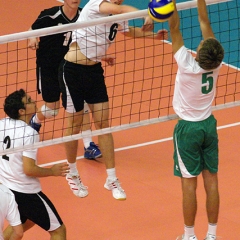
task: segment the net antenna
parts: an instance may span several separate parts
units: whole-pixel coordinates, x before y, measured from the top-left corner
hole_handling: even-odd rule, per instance
[[[93,126],[91,136],[95,136],[129,129],[172,120],[178,118],[174,112],[172,106],[172,101],[175,77],[177,68],[175,61],[173,59],[171,42],[147,39],[131,39],[118,34],[116,41],[109,49],[110,53],[116,55],[116,63],[114,67],[110,67],[104,66],[106,83],[108,91],[110,108],[110,127],[96,131]],[[17,33],[3,36],[0,36],[0,52],[1,56],[0,65],[0,89],[2,94],[0,102],[3,102],[6,96],[13,91],[23,87],[28,93],[36,95],[37,104],[42,102],[41,97],[35,93],[36,89],[35,62],[36,62],[35,53],[28,49],[28,39],[32,37],[37,37],[54,34],[62,32],[68,32],[80,28],[99,25],[108,22],[117,22],[125,20],[130,20],[130,25],[137,27],[141,27],[143,23],[143,19],[147,14],[147,9],[135,12],[95,19],[87,22],[75,23],[42,29]],[[219,77],[216,95],[212,110],[218,110],[226,108],[240,106],[240,78],[238,66],[231,64],[227,56],[222,68]],[[64,136],[65,124],[66,118],[63,110],[54,120],[48,120],[44,124],[44,130],[41,134],[42,142],[11,149],[5,149],[0,151],[0,155],[8,154],[29,149],[39,148],[83,138],[81,133],[70,136]],[[190,29],[191,33],[185,41],[190,43],[188,49],[194,53],[193,42],[195,38],[199,43],[200,36],[193,30],[195,26],[188,26],[194,21],[198,23],[196,10],[197,2],[196,0],[176,4],[181,13],[184,20],[184,13],[192,20],[187,22],[187,27],[182,26],[183,34]],[[230,4],[230,1],[222,0],[206,0],[207,5],[214,5],[213,11],[211,8],[210,17],[213,13],[219,16],[225,15],[220,11],[226,12],[226,6],[222,9],[217,5],[222,4]],[[230,44],[230,40],[226,43],[226,35],[230,35],[230,30],[221,33],[221,18],[214,24],[218,26],[218,32],[214,31],[221,43],[226,44]],[[168,28],[164,23],[155,23],[155,29]],[[233,18],[229,9],[229,22]],[[230,52],[225,47],[225,54],[228,56]],[[5,117],[1,107],[0,117]],[[238,20],[239,16],[235,16],[235,20],[239,24]],[[185,11],[190,11],[190,17]],[[235,27],[239,30],[240,26]],[[238,48],[238,55],[240,51]]]

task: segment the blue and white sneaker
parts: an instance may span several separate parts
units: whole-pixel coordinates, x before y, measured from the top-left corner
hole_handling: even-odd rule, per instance
[[[35,123],[33,120],[36,114],[34,114],[31,119],[29,123],[29,125],[39,133],[41,126],[41,124],[39,123]]]
[[[96,160],[94,159],[98,158],[102,156],[102,154],[100,150],[97,145],[93,142],[90,142],[90,146],[88,148],[84,148],[84,158],[88,159],[92,160],[90,159]]]

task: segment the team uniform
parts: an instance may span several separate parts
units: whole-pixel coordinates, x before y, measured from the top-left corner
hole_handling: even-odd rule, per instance
[[[22,224],[28,219],[32,221],[47,231],[53,231],[63,224],[61,219],[51,201],[42,193],[39,179],[34,177],[30,177],[25,174],[23,170],[23,163],[22,156],[27,157],[36,161],[37,157],[37,149],[31,149],[5,155],[0,157],[0,181],[14,193],[19,210]],[[39,142],[39,134],[30,126],[21,120],[16,120],[9,118],[0,119],[0,146],[4,149],[16,148]]]
[[[0,182],[0,214],[0,240],[4,240],[2,231],[4,224],[5,219],[7,220],[11,227],[12,226],[16,226],[21,224],[21,222],[17,204],[15,200],[14,194],[6,187],[2,184]]]
[[[217,125],[216,120],[212,114],[211,106],[215,96],[215,92],[218,75],[221,65],[217,68],[213,70],[205,70],[201,68],[194,58],[191,53],[187,51],[186,47],[182,46],[174,55],[178,65],[178,69],[176,77],[175,87],[173,101],[173,106],[174,110],[180,119],[175,127],[174,132],[174,175],[187,178],[199,175],[203,169],[207,169],[214,174],[218,171],[218,144]]]
[[[106,23],[102,25],[95,26],[78,29],[72,32],[72,43],[77,42],[81,52],[83,54],[90,60],[91,60],[97,63],[92,66],[72,63],[66,60],[61,63],[60,70],[59,79],[62,92],[62,100],[63,106],[67,111],[72,113],[82,111],[84,104],[84,100],[90,104],[94,104],[108,101],[108,97],[104,77],[104,72],[101,63],[101,59],[106,56],[106,52],[114,40],[118,31],[125,32],[129,31],[128,21],[116,23]],[[90,0],[84,7],[77,21],[87,21],[108,16],[99,12],[99,7],[103,0]],[[106,1],[110,3],[110,0]]]
[[[59,65],[62,60],[69,49],[69,45],[71,41],[71,31],[52,35],[50,35],[40,37],[39,47],[36,52],[36,56],[37,58],[36,62],[37,66],[36,68],[37,72],[37,87],[38,93],[42,93],[42,97],[45,102],[54,102],[59,101],[60,97],[60,92],[58,78],[58,71]],[[71,20],[67,18],[63,11],[62,6],[56,6],[49,9],[46,9],[41,12],[37,19],[32,25],[32,30],[38,29],[76,22],[80,14],[81,9],[80,8],[75,17]]]

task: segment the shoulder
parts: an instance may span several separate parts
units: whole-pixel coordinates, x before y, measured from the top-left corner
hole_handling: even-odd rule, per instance
[[[174,57],[178,65],[179,70],[181,71],[194,72],[198,72],[200,68],[197,62],[190,51],[184,46],[183,46],[175,53]]]
[[[50,15],[54,14],[60,10],[61,8],[61,6],[55,6],[47,9],[45,9],[42,11],[41,12],[42,16],[43,14],[46,15]]]
[[[179,58],[180,59],[184,56],[188,56],[186,55],[190,54],[185,46],[184,45],[182,46],[178,49],[174,55],[174,57],[176,60],[177,62]]]

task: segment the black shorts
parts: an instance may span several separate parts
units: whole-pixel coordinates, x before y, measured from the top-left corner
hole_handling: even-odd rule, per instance
[[[72,113],[81,111],[84,107],[84,100],[90,104],[94,104],[99,103],[108,102],[108,98],[106,86],[105,84],[104,73],[101,63],[98,63],[94,65],[85,65],[77,64],[63,60],[60,65],[59,70],[59,83],[62,94],[62,102],[63,106],[66,110],[68,112]]]
[[[54,65],[46,66],[37,64],[36,73],[37,71],[37,90],[39,94],[42,94],[42,98],[44,101],[49,103],[59,101],[60,99],[60,90],[58,78],[58,69],[59,65]]]
[[[28,219],[47,231],[52,231],[60,227],[63,223],[57,211],[52,203],[45,194],[41,192],[33,194],[31,194],[21,193],[16,191],[10,190],[14,193],[16,202],[17,202],[21,220],[22,223],[25,223]]]

